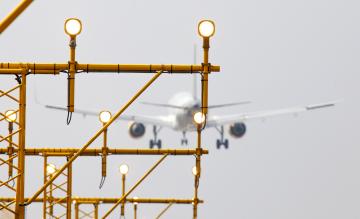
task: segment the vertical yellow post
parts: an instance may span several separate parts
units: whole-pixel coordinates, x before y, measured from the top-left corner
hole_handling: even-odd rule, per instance
[[[19,135],[18,161],[18,174],[20,174],[17,180],[16,199],[16,203],[15,210],[17,213],[15,217],[17,219],[25,219],[25,211],[24,200],[25,170],[25,137],[26,131],[25,133],[26,123],[26,77],[27,69],[23,69],[22,74],[20,91],[19,116],[19,126],[20,130]]]
[[[43,218],[46,218],[47,214],[47,190],[45,187],[43,194]],[[47,181],[47,157],[45,154],[44,157],[43,171],[44,177],[44,185]]]
[[[208,111],[208,84],[209,66],[209,60],[208,56],[209,52],[209,39],[208,37],[204,37],[203,40],[204,57],[203,58],[203,66],[202,85],[202,111],[205,116],[207,115]]]
[[[122,197],[124,197],[125,193],[125,188],[126,174],[122,174]],[[121,216],[124,216],[125,214],[125,203],[126,199],[123,199],[121,205]]]
[[[54,203],[53,194],[53,183],[51,183],[49,187],[49,212],[50,216],[54,216],[54,208],[53,201]],[[51,175],[50,173],[49,178],[52,178],[52,174]]]
[[[66,210],[66,217],[67,219],[71,219],[71,215],[72,199],[72,164],[70,164],[67,169],[67,196],[66,203],[67,201]],[[67,160],[71,159],[69,158],[71,157],[67,157]]]
[[[94,219],[98,219],[98,203],[95,203],[94,206]]]
[[[64,30],[65,28],[65,33],[69,35],[70,37],[70,44],[69,42],[70,50],[69,70],[68,75],[68,113],[74,112],[75,87],[75,83],[76,63],[75,57],[76,41],[76,36],[80,33],[82,29],[82,25],[80,20],[76,18],[70,18],[65,21]],[[69,113],[68,118],[68,125],[70,122],[71,116]]]
[[[75,83],[76,63],[75,58],[76,40],[76,36],[71,36],[70,45],[69,43],[70,49],[70,57],[69,66],[68,85],[68,111],[70,112],[74,112],[75,91]]]
[[[137,204],[134,203],[134,219],[137,219]]]
[[[196,170],[194,186],[194,193],[193,210],[193,218],[196,219],[197,219],[198,203],[198,192],[199,182],[201,170],[201,132],[202,124],[198,124],[197,127],[197,145],[196,162],[196,166],[195,164]]]
[[[102,187],[102,183],[104,183],[105,177],[106,179],[107,171],[107,155],[108,151],[107,144],[107,133],[108,129],[106,128],[104,131],[103,135],[103,139],[102,156],[102,174],[102,178],[100,187]],[[105,123],[102,124],[105,125]]]
[[[9,122],[8,125],[9,137],[10,135],[9,139],[8,152],[9,161],[10,165],[8,165],[8,177],[11,178],[13,174],[13,161],[12,157],[14,152],[13,141],[13,135],[12,137],[13,129],[13,122]]]
[[[79,203],[77,202],[75,202],[75,219],[79,219]]]

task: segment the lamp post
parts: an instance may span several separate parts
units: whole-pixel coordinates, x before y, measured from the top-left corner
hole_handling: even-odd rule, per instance
[[[75,57],[76,41],[76,37],[81,33],[82,29],[82,24],[80,20],[76,18],[70,18],[65,21],[64,30],[65,28],[65,33],[70,36],[70,41],[69,45],[70,49],[69,71],[68,78],[68,112],[74,112],[75,83],[76,63]],[[69,116],[68,115],[68,125],[70,122]]]
[[[203,70],[202,85],[203,89],[202,96],[202,112],[206,115],[208,111],[208,74],[210,71],[209,58],[210,38],[214,35],[215,31],[215,24],[213,21],[209,20],[203,20],[199,22],[198,27],[198,31],[199,35],[203,38],[203,46],[204,52],[203,63]]]
[[[137,210],[138,202],[134,201],[133,203],[134,211],[134,219],[137,219]],[[137,197],[132,198],[135,200],[136,200],[139,198]]]
[[[202,149],[201,146],[201,133],[203,128],[206,121],[206,115],[202,112],[204,111],[199,111],[194,114],[193,118],[193,122],[196,124],[197,128],[197,148],[196,161],[195,165],[192,169],[192,172],[194,176],[194,190],[193,211],[193,218],[196,219],[197,217],[198,201],[199,203],[198,196],[198,191],[199,183],[201,168],[201,153],[200,153]]]
[[[13,123],[16,121],[17,117],[16,111],[12,110],[9,110],[5,112],[5,117],[8,122],[9,139],[8,150],[9,161],[10,163],[8,170],[8,176],[10,179],[13,174],[13,161],[12,156],[14,152],[13,141],[12,134],[13,136]]]
[[[120,164],[119,170],[122,175],[122,198],[125,194],[125,186],[126,174],[127,174],[129,169],[128,165],[124,164],[122,164],[121,166]],[[121,206],[121,218],[124,218],[125,212],[125,201],[127,200],[123,199]]]
[[[107,128],[105,128],[103,133],[103,137],[102,156],[102,176],[99,188],[101,188],[105,180],[107,173],[106,168],[107,170],[106,164],[107,166],[107,156],[108,152],[107,141]],[[101,111],[99,114],[99,119],[103,126],[105,126],[107,122],[109,122],[112,116],[110,112],[108,111]]]

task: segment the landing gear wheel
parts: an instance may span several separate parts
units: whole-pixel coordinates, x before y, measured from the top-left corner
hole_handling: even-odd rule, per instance
[[[220,149],[221,145],[221,143],[219,139],[217,140],[216,141],[216,148],[219,149]]]
[[[225,141],[223,143],[225,147],[225,149],[228,149],[229,145],[229,143],[228,139],[225,139]]]
[[[181,145],[188,145],[188,140],[186,139],[181,139]]]
[[[149,144],[151,150],[152,149],[156,146],[159,148],[157,149],[161,149],[162,145],[162,141],[160,140],[155,141],[157,140],[150,140],[150,146]]]

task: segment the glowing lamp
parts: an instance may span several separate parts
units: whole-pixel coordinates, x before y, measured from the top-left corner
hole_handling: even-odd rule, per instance
[[[124,164],[120,165],[120,166],[119,170],[122,175],[126,175],[127,174],[129,169],[128,165]]]
[[[73,37],[79,35],[81,33],[82,29],[82,24],[80,20],[76,18],[70,18],[66,20],[65,23],[64,27],[66,34]]]
[[[13,110],[9,110],[5,112],[5,117],[8,122],[12,122],[16,121],[17,117],[17,115],[15,111]]]
[[[102,123],[106,123],[110,120],[112,115],[111,114],[109,111],[101,111],[99,115],[99,119]]]
[[[199,35],[205,38],[208,38],[214,35],[215,31],[215,23],[213,21],[209,20],[203,20],[199,22],[198,27],[198,31]]]

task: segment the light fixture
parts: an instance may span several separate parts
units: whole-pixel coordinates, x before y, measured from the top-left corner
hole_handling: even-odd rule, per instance
[[[133,203],[134,205],[138,205],[138,202],[135,201],[138,200],[138,197],[133,197],[134,202]]]
[[[56,166],[53,164],[47,164],[46,170],[49,175],[54,174],[56,171]]]
[[[108,111],[101,111],[99,115],[99,119],[102,123],[106,123],[110,120],[112,116],[110,112]]]
[[[195,165],[192,169],[192,172],[195,177],[198,173],[196,166]]]
[[[199,35],[205,38],[208,38],[214,35],[215,31],[215,23],[213,21],[209,20],[203,20],[199,22],[198,27],[198,31]]]
[[[129,169],[128,165],[124,164],[120,165],[120,166],[119,170],[122,175],[126,175],[127,174]]]
[[[194,122],[199,125],[204,123],[206,118],[205,119],[205,115],[200,111],[198,112],[196,112],[193,117]]]
[[[16,121],[17,117],[17,113],[13,110],[9,110],[5,112],[5,117],[8,122],[12,122]]]
[[[73,37],[76,36],[81,33],[82,28],[82,24],[80,20],[76,18],[70,18],[66,20],[65,23],[64,27],[66,34]]]

